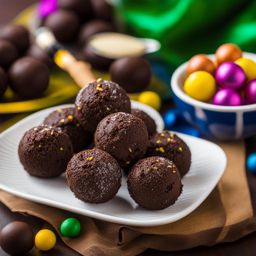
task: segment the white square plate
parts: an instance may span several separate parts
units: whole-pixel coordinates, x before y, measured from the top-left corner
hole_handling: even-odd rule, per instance
[[[24,119],[0,135],[0,189],[29,200],[74,212],[98,219],[121,224],[137,226],[154,226],[174,222],[184,217],[189,214],[194,210],[204,201],[214,188],[220,179],[225,169],[226,163],[226,156],[222,149],[213,143],[186,135],[178,134],[186,142],[190,148],[192,153],[192,164],[189,173],[182,179],[183,187],[183,192],[174,205],[159,211],[149,211],[137,206],[135,202],[130,198],[126,185],[126,178],[124,177],[122,181],[122,186],[114,199],[103,204],[88,204],[78,200],[69,189],[63,176],[53,179],[41,179],[29,176],[20,163],[17,152],[19,142],[25,131],[41,123],[46,116],[52,111],[63,106],[59,106],[38,112]],[[155,119],[159,130],[163,129],[163,122],[158,113],[149,107],[132,101],[133,108],[139,108],[147,112]]]

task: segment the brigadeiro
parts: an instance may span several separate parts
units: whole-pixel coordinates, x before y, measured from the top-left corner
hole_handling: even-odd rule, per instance
[[[25,255],[33,248],[34,244],[34,236],[33,232],[31,228],[27,223],[19,221],[15,221],[6,225],[0,232],[0,245],[3,250],[10,255]]]
[[[75,116],[86,131],[90,131],[91,132],[95,131],[98,124],[104,117],[112,113],[119,112],[124,112],[131,113],[131,103],[129,98],[124,90],[117,84],[106,80],[99,79],[95,81],[90,83],[86,87],[81,90],[77,96],[75,104],[76,106]]]
[[[28,29],[24,27],[25,26],[11,24],[4,27],[0,30],[0,39],[3,39],[9,41],[18,49],[19,53],[24,53],[28,48],[30,44],[30,35]]]
[[[140,92],[146,89],[149,85],[151,77],[151,71],[149,63],[145,60],[141,58],[129,57],[124,57],[126,58],[121,58],[113,62],[110,67],[110,75],[112,80],[117,83],[122,87],[129,93],[133,93]]]
[[[139,109],[132,109],[131,112],[131,114],[141,119],[145,124],[146,125],[149,137],[151,137],[156,131],[156,124],[154,120],[145,112]]]
[[[48,27],[54,34],[56,38],[59,42],[66,43],[71,42],[76,39],[77,35],[79,31],[80,23],[78,16],[74,13],[70,11],[62,10],[58,10],[58,11],[53,13],[46,17],[44,25]]]
[[[94,137],[95,146],[109,153],[117,160],[121,167],[128,167],[135,161],[143,157],[146,152],[148,144],[148,134],[146,126],[142,120],[133,115],[126,113],[122,112],[118,112],[107,116],[98,124]]]
[[[23,98],[36,98],[41,96],[45,92],[48,87],[49,83],[50,74],[49,70],[47,66],[41,62],[31,57],[23,57],[14,62],[12,66],[10,67],[8,75],[9,75],[9,79],[10,85],[13,91],[18,95]]]
[[[54,111],[47,116],[44,121],[44,124],[52,126],[61,128],[69,137],[72,143],[74,152],[79,152],[85,149],[90,143],[92,139],[92,138],[91,134],[85,131],[79,123],[74,114],[75,110],[72,106],[68,108],[61,108]]]
[[[1,98],[4,94],[8,86],[7,81],[7,76],[4,70],[0,67],[0,96]]]
[[[121,185],[122,170],[115,159],[108,153],[96,148],[92,149],[83,151],[73,156],[69,163],[67,167],[66,174],[67,181],[70,188],[73,192],[77,198],[85,202],[94,203],[103,203],[110,200],[115,196],[119,189]]]
[[[108,21],[112,21],[113,17],[113,9],[111,5],[105,0],[93,0],[91,1],[92,5],[95,18],[96,17],[100,19],[102,19]]]
[[[137,162],[132,168],[129,173],[127,181],[128,189],[131,196],[141,207],[151,210],[160,210],[168,207],[174,204],[177,199],[180,195],[182,191],[182,185],[180,176],[179,172],[177,168],[173,162],[165,158],[161,157],[148,157]]]
[[[189,170],[191,163],[191,153],[189,148],[185,142],[179,137],[175,134],[172,133],[168,131],[164,131],[160,133],[156,133],[150,140],[149,145],[147,152],[147,156],[158,156],[165,157],[174,162],[178,169],[182,178]]]
[[[2,39],[0,39],[0,66],[5,69],[8,69],[11,64],[17,59],[19,55],[16,47],[10,42],[6,40]]]
[[[35,127],[27,131],[22,138],[19,144],[18,151],[19,157],[22,164],[24,168],[31,176],[35,176],[41,178],[49,178],[56,177],[62,174],[66,169],[67,165],[69,161],[73,155],[73,149],[72,144],[68,135],[59,128],[52,127],[45,125],[40,125],[42,126]]]

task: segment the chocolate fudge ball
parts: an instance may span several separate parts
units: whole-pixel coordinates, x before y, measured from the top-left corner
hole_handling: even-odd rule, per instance
[[[189,170],[191,163],[191,153],[189,148],[187,145],[181,138],[174,134],[168,131],[164,131],[160,133],[156,133],[150,140],[149,145],[147,152],[147,156],[158,156],[165,157],[174,162],[178,169],[180,173],[181,177],[183,177]]]
[[[5,69],[8,69],[13,62],[17,59],[19,55],[16,47],[10,42],[6,40],[2,39],[0,39],[0,66]]]
[[[131,196],[135,201],[139,205],[145,209],[154,210],[160,210],[168,207],[171,205],[173,205],[182,192],[182,185],[180,176],[179,172],[177,168],[173,162],[165,158],[159,157],[149,157],[139,161],[134,165],[129,173],[127,181],[128,189]]]
[[[94,14],[94,16],[100,19],[108,21],[112,21],[113,19],[113,9],[111,5],[105,0],[91,0]]]
[[[149,137],[151,137],[155,132],[156,134],[156,124],[154,120],[146,113],[143,111],[139,109],[132,109],[131,112],[131,114],[141,119],[145,124],[146,125]]]
[[[61,128],[69,137],[72,143],[74,152],[76,153],[81,151],[85,149],[90,143],[92,140],[92,135],[84,130],[74,115],[75,109],[71,107],[67,108],[61,108],[54,111],[47,116],[44,121],[44,124],[52,126]]]
[[[13,63],[9,70],[9,79],[10,85],[13,91],[18,95],[23,98],[29,99],[30,98],[36,98],[41,96],[47,89],[49,84],[50,74],[49,70],[47,66],[41,62],[31,57],[24,57],[19,59]]]
[[[62,174],[66,169],[67,165],[69,161],[73,155],[73,149],[72,144],[67,134],[60,129],[52,127],[45,125],[40,125],[42,126],[35,127],[27,131],[22,138],[19,144],[18,151],[20,161],[24,168],[31,176],[35,176],[41,178],[49,178],[56,177]]]
[[[4,70],[0,67],[0,96],[1,98],[4,94],[8,86],[7,80],[7,76]]]
[[[109,153],[117,160],[121,167],[126,167],[130,166],[133,162],[143,157],[146,152],[148,144],[148,134],[146,126],[142,120],[130,114],[122,112],[118,112],[107,116],[98,124],[95,134],[94,141],[96,147],[101,149]]]
[[[18,49],[19,53],[24,53],[28,48],[30,44],[30,35],[28,29],[23,26],[19,25],[12,24],[4,27],[0,30],[0,39],[3,39],[9,41]]]
[[[151,71],[149,63],[145,60],[141,58],[129,57],[125,57],[117,60],[112,63],[110,67],[110,75],[112,80],[117,83],[122,87],[129,93],[134,93],[141,92],[146,89],[149,85],[151,77]]]
[[[62,43],[66,43],[71,42],[76,39],[77,35],[79,31],[80,23],[78,16],[74,13],[70,11],[62,10],[58,10],[60,11],[55,12],[47,17],[45,20],[45,24],[44,25],[48,27],[54,34],[57,40]]]
[[[98,124],[104,117],[110,114],[117,112],[124,112],[131,113],[131,105],[130,100],[124,90],[115,83],[105,80],[99,79],[95,81],[90,83],[86,87],[81,90],[77,96],[75,104],[76,108],[75,115],[78,120],[85,130],[91,132],[95,131]]]
[[[110,200],[115,196],[119,189],[121,185],[122,170],[115,159],[109,154],[99,149],[93,148],[95,149],[87,150],[83,151],[73,156],[69,163],[67,167],[66,174],[68,184],[71,190],[75,195],[79,199],[85,202],[94,203],[103,203]]]

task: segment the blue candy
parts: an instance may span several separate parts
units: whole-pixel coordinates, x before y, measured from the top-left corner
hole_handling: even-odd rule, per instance
[[[177,119],[177,111],[173,110],[175,109],[170,109],[172,110],[167,111],[164,115],[163,117],[165,125],[166,130],[167,129],[171,129],[175,124]]]
[[[249,172],[256,173],[256,152],[252,153],[247,157],[246,166],[247,164],[247,169]]]

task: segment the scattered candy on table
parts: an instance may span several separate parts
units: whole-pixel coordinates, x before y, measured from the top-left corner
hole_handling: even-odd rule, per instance
[[[138,101],[145,104],[150,106],[157,110],[159,110],[161,106],[161,100],[160,96],[156,93],[151,91],[145,91],[141,93],[138,98]]]
[[[55,246],[56,242],[56,237],[54,233],[51,230],[47,229],[42,229],[36,234],[35,239],[35,244],[36,248],[42,251],[46,251],[50,250]]]
[[[247,157],[246,166],[247,164],[247,169],[249,172],[256,173],[256,152],[252,153]]]
[[[177,111],[173,109],[168,110],[166,113],[165,113],[163,117],[165,126],[166,129],[170,129],[175,125],[177,118]]]
[[[61,223],[60,228],[60,232],[62,236],[72,238],[79,236],[81,231],[81,225],[79,220],[75,218],[67,218]]]

